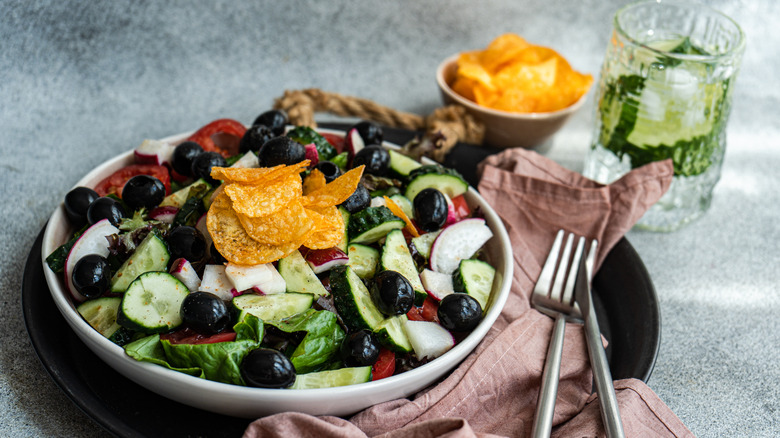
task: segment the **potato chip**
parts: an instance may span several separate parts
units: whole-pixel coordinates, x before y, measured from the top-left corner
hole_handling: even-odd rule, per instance
[[[207,228],[216,248],[228,261],[238,264],[251,265],[267,263],[280,259],[290,254],[301,245],[297,242],[291,242],[285,245],[270,245],[262,244],[252,239],[245,231],[232,208],[230,198],[223,192],[214,199],[207,215]]]
[[[276,178],[266,184],[244,184],[232,183],[225,185],[225,191],[232,201],[232,207],[235,212],[250,217],[263,217],[278,211],[287,205],[293,200],[302,197],[302,186],[300,176],[293,174],[282,178]]]
[[[313,169],[308,176],[304,179],[303,184],[303,194],[307,195],[325,186],[326,184],[326,180],[324,174],[318,169]]]
[[[306,213],[314,224],[314,229],[304,242],[303,245],[311,249],[324,249],[337,246],[340,242],[344,232],[344,226],[343,217],[336,206],[328,206],[321,209],[306,209]]]
[[[581,74],[573,70],[567,61],[555,51],[549,48],[530,44],[517,34],[505,34],[496,38],[482,51],[463,52],[458,59],[458,69],[451,87],[458,94],[482,106],[512,112],[527,113],[556,111],[570,106],[582,97],[592,85],[593,79],[590,74]]]
[[[405,230],[414,237],[419,237],[419,233],[416,227],[400,206],[399,206],[390,198],[386,196],[383,196],[387,207],[389,208],[392,213],[402,219],[406,224]]]
[[[317,209],[340,204],[352,195],[356,189],[361,179],[364,166],[362,165],[348,171],[331,182],[305,196],[303,203],[307,208]]]
[[[309,160],[305,160],[291,165],[280,165],[268,168],[248,168],[216,167],[212,168],[211,175],[212,178],[228,182],[256,184],[268,183],[278,178],[283,178],[293,174],[298,175],[310,164]]]
[[[296,199],[282,209],[263,217],[251,217],[235,212],[241,224],[249,236],[256,241],[264,244],[275,245],[282,245],[294,241],[300,243],[304,240],[304,236],[314,230],[314,223],[310,220],[301,204],[300,199]]]

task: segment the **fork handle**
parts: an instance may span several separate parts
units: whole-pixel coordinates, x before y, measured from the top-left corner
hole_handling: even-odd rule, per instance
[[[599,401],[602,420],[608,438],[624,438],[624,433],[611,374],[602,342],[598,322],[594,311],[590,311],[585,314],[584,322],[585,334]]]
[[[533,423],[532,433],[532,437],[536,438],[549,437],[551,433],[555,404],[557,396],[565,329],[565,318],[562,314],[558,314],[555,319],[551,340],[549,346],[543,371],[539,397]]]

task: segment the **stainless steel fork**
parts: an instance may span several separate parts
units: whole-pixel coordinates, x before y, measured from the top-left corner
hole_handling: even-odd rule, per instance
[[[573,254],[572,249],[575,234],[568,234],[565,246],[561,247],[565,232],[561,229],[557,235],[533,292],[531,302],[534,308],[554,318],[554,325],[542,376],[542,381],[532,429],[532,437],[550,437],[557,394],[566,320],[581,320],[579,309],[572,299],[582,256],[584,251],[585,239],[581,237]]]

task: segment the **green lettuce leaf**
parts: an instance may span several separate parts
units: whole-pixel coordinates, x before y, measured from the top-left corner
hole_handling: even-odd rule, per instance
[[[334,359],[345,337],[345,333],[338,323],[337,316],[332,312],[325,310],[318,311],[313,308],[284,320],[267,323],[283,331],[289,333],[306,332],[305,336],[289,356],[298,374],[303,374],[327,367],[329,362]]]

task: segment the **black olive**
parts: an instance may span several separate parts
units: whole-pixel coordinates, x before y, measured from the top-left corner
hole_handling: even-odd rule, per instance
[[[216,152],[210,151],[208,152],[203,152],[194,159],[192,163],[192,176],[197,179],[202,178],[213,186],[219,185],[218,181],[214,179],[210,176],[211,170],[214,167],[226,167],[226,161],[224,157]]]
[[[352,126],[350,129],[357,129],[358,132],[366,145],[374,144],[377,145],[381,145],[383,141],[383,132],[382,128],[378,125],[374,123],[367,121],[361,121]]]
[[[184,299],[181,305],[180,311],[180,315],[184,323],[197,332],[204,335],[211,335],[219,333],[231,327],[232,325],[232,315],[228,307],[222,299],[211,293],[198,291],[188,294]]]
[[[192,175],[192,164],[196,157],[204,152],[202,148],[198,143],[192,141],[188,141],[177,145],[174,149],[171,160],[171,165],[176,172],[184,176],[191,177]]]
[[[305,147],[288,137],[283,136],[276,137],[266,142],[261,148],[258,155],[262,165],[268,167],[272,167],[278,165],[289,165],[297,163],[305,159]]]
[[[370,288],[370,292],[372,299],[380,311],[386,315],[399,315],[407,313],[414,304],[415,293],[409,281],[401,274],[395,271],[389,270],[385,270],[375,276]]]
[[[441,325],[450,331],[461,332],[469,331],[478,325],[482,318],[482,308],[478,301],[469,295],[464,293],[454,293],[446,296],[440,302],[437,314]]]
[[[259,115],[252,124],[255,125],[264,125],[270,128],[273,133],[277,136],[282,135],[288,123],[288,116],[284,111],[278,110],[269,110]]]
[[[142,208],[151,209],[159,205],[165,197],[166,193],[165,187],[161,181],[153,176],[145,175],[136,175],[127,181],[122,190],[122,199],[127,206],[134,210]]]
[[[427,232],[431,232],[439,230],[446,222],[448,215],[448,204],[445,196],[438,190],[434,188],[427,188],[420,191],[415,197],[413,201],[414,216],[419,227]]]
[[[209,252],[213,263],[216,264],[220,264],[220,265],[228,263],[228,261],[216,248],[213,242],[212,243]]]
[[[355,213],[364,209],[370,206],[371,200],[370,194],[363,184],[359,183],[352,195],[351,195],[340,205],[346,209],[350,213]]]
[[[85,187],[76,187],[66,194],[64,201],[64,208],[67,216],[72,224],[77,227],[83,226],[87,221],[87,211],[91,203],[100,197],[93,189]]]
[[[95,254],[90,254],[81,258],[74,266],[71,279],[76,290],[82,295],[88,298],[96,298],[100,296],[109,288],[111,278],[110,267],[107,259],[102,256]]]
[[[275,137],[275,135],[268,126],[260,124],[261,125],[254,125],[249,128],[241,139],[239,145],[239,152],[246,153],[250,151],[256,153],[258,152],[265,142]]]
[[[331,182],[342,174],[341,170],[335,163],[328,161],[320,161],[313,167],[322,172],[325,178],[326,182]]]
[[[121,203],[114,199],[109,197],[100,197],[91,203],[87,211],[87,219],[89,224],[91,225],[103,219],[108,219],[112,225],[117,226],[123,217],[127,217],[124,208]]]
[[[367,330],[362,330],[349,334],[344,340],[341,347],[341,355],[345,365],[348,367],[355,367],[372,365],[378,360],[380,349],[378,341],[371,331]]]
[[[179,258],[183,258],[187,260],[191,263],[197,263],[205,257],[206,251],[206,242],[204,236],[196,228],[189,226],[178,226],[169,232],[166,239],[171,256],[171,260],[175,260]]]
[[[384,147],[377,145],[369,145],[358,151],[353,159],[351,164],[353,168],[361,165],[365,165],[364,172],[370,174],[377,176],[383,176],[387,174],[390,162],[390,157],[389,153]]]
[[[242,377],[248,386],[267,388],[286,388],[290,386],[294,383],[296,376],[296,372],[290,360],[279,351],[267,348],[258,348],[249,352],[243,360],[240,367]]]

